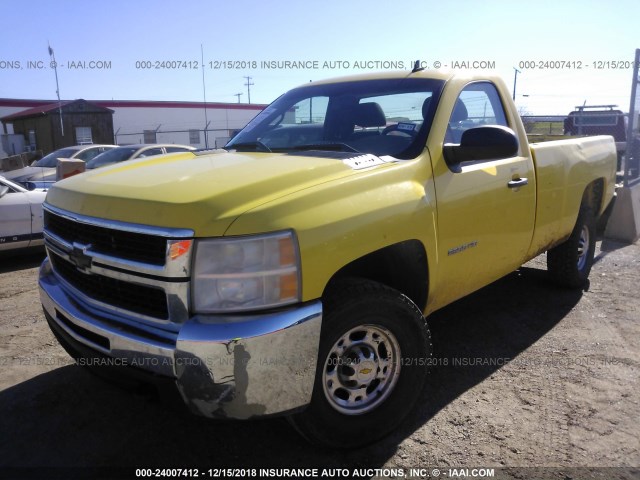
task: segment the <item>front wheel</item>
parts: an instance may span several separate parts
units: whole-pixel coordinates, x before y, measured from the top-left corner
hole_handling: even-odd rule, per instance
[[[324,302],[326,315],[323,322],[318,363],[312,401],[305,411],[291,417],[290,421],[299,432],[311,442],[330,447],[357,447],[376,441],[394,429],[404,418],[418,399],[424,383],[431,354],[430,334],[423,315],[413,302],[397,291],[375,282],[364,280],[339,281],[332,286]]]
[[[558,284],[566,287],[575,288],[581,287],[586,283],[593,264],[595,250],[596,236],[595,219],[591,209],[584,205],[580,210],[575,226],[569,238],[563,243],[548,251],[547,256],[547,268],[553,280]]]

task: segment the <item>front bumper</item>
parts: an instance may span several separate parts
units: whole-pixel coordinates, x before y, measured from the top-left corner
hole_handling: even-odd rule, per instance
[[[206,417],[242,419],[288,413],[306,406],[310,401],[314,383],[322,318],[322,307],[320,301],[302,304],[290,309],[264,314],[225,316],[194,316],[184,323],[177,333],[133,328],[131,322],[120,322],[111,316],[102,315],[71,294],[53,272],[47,258],[41,266],[39,282],[41,301],[50,321],[55,323],[58,333],[84,345],[113,361],[115,365],[129,367],[173,380],[184,401],[192,411]]]

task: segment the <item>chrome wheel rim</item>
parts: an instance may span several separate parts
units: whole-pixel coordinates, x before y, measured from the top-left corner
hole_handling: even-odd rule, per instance
[[[398,381],[400,370],[400,346],[395,336],[384,327],[373,325],[362,325],[349,330],[339,337],[330,350],[325,361],[322,378],[325,396],[331,406],[341,413],[348,415],[359,415],[372,411],[390,395]]]
[[[587,257],[589,249],[590,237],[589,229],[586,225],[582,227],[578,243],[578,257],[577,264],[578,270],[582,270],[585,266],[587,262]]]

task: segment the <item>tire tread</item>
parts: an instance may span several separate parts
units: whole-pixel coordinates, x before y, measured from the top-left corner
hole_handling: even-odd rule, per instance
[[[573,230],[569,238],[561,244],[553,248],[547,252],[547,268],[552,280],[557,284],[564,287],[573,288],[580,288],[586,284],[593,262],[593,254],[595,243],[595,219],[592,210],[586,205],[582,205]],[[582,271],[578,270],[577,263],[578,258],[577,251],[580,234],[584,224],[588,225],[590,232],[589,256],[585,267]]]

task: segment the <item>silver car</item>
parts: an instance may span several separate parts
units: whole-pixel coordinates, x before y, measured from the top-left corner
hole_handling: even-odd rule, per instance
[[[107,151],[116,148],[116,145],[95,145],[82,145],[66,147],[50,153],[34,163],[30,166],[15,170],[2,173],[5,178],[22,184],[28,181],[56,181],[56,168],[58,158],[69,158],[81,160],[86,162]]]
[[[122,146],[108,151],[94,158],[86,164],[86,169],[92,169],[102,167],[124,161],[169,153],[193,151],[195,148],[187,145],[165,144],[138,144],[134,145]]]

